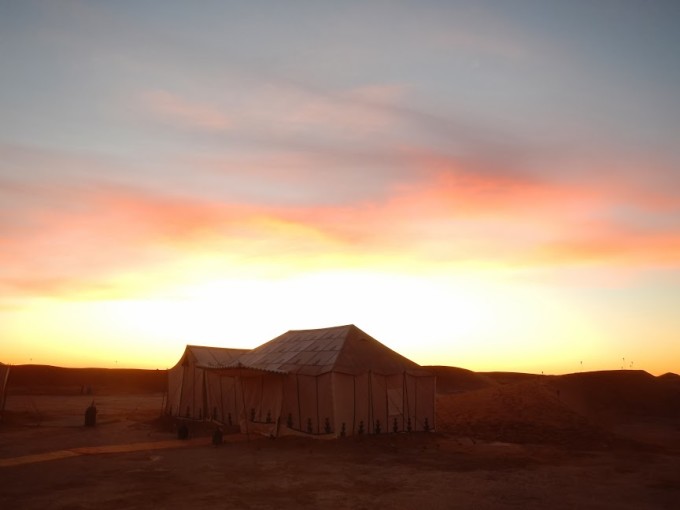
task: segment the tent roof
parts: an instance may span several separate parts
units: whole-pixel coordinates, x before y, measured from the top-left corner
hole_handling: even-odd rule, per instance
[[[246,368],[255,370],[279,373],[295,373],[307,375],[316,375],[332,371],[354,374],[364,373],[370,370],[379,373],[399,373],[406,370],[411,371],[421,369],[419,365],[393,351],[353,325],[346,325],[321,329],[303,330],[291,330],[256,348],[243,354],[228,366],[235,368]]]
[[[189,357],[194,365],[201,368],[217,368],[226,366],[245,353],[249,352],[249,349],[230,348],[210,347],[191,345],[187,345],[185,352],[177,365],[183,365]]]

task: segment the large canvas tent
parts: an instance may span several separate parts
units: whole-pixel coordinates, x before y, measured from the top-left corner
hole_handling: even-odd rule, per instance
[[[179,362],[168,371],[168,392],[166,406],[166,413],[175,416],[194,419],[212,419],[225,423],[230,422],[236,411],[236,404],[234,380],[221,377],[211,369],[226,366],[248,350],[244,349],[208,347],[188,345]]]
[[[7,385],[9,376],[10,366],[0,363],[0,418],[2,418],[4,411],[7,389]]]
[[[435,377],[414,362],[393,351],[353,325],[320,329],[290,331],[238,357],[225,368],[214,370],[236,390],[239,422],[242,432],[258,431],[272,436],[295,433],[337,436],[366,433],[371,434],[390,432],[432,430],[435,422]]]

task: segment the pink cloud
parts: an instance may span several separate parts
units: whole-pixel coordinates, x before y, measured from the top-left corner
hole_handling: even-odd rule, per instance
[[[54,203],[40,203],[22,211],[26,228],[4,230],[0,240],[0,280],[5,286],[34,293],[41,285],[48,294],[60,288],[105,287],[107,278],[114,273],[144,271],[180,256],[179,245],[190,243],[237,221],[239,217],[238,208],[221,206],[173,198],[168,198],[119,187],[101,186],[87,189],[55,189],[62,204],[78,204],[72,207],[66,206],[54,207]]]
[[[300,223],[311,222],[321,231],[328,232],[348,245],[390,253],[406,253],[423,260],[463,260],[493,261],[512,265],[578,264],[651,265],[677,265],[679,260],[680,224],[666,221],[669,210],[677,210],[678,200],[671,196],[646,193],[623,185],[603,187],[572,183],[553,182],[493,169],[469,169],[449,158],[423,152],[407,156],[422,170],[423,178],[415,183],[396,185],[386,200],[378,202],[365,202],[351,206],[302,209],[297,212]],[[631,217],[620,217],[616,212],[624,206],[632,210]],[[643,211],[648,225],[635,225]]]
[[[677,266],[680,256],[680,225],[653,222],[675,206],[671,198],[660,200],[621,186],[611,190],[546,181],[498,170],[469,169],[449,158],[423,152],[403,156],[420,172],[420,180],[394,185],[383,197],[356,201],[349,205],[289,206],[226,202],[195,197],[168,196],[123,186],[51,187],[47,184],[3,184],[0,192],[31,197],[7,206],[21,218],[20,229],[15,221],[0,224],[0,286],[11,292],[36,293],[76,293],[80,288],[90,296],[113,295],[121,291],[110,282],[116,274],[141,274],[162,270],[163,265],[212,253],[224,253],[242,260],[304,265],[342,264],[342,260],[383,260],[385,264],[405,258],[423,265],[474,261],[526,266],[609,264],[613,266]],[[645,209],[652,217],[648,225],[636,225],[629,219],[611,213],[623,203]],[[301,154],[288,161],[294,166]]]
[[[651,267],[655,266],[678,267],[680,259],[680,232],[647,232],[605,223],[588,231],[576,233],[570,236],[537,246],[533,252],[527,256],[528,262],[560,265],[567,264],[601,264],[636,267]]]

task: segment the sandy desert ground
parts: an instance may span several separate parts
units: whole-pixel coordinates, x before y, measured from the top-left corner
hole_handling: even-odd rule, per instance
[[[520,374],[481,374],[445,367],[438,367],[438,432],[355,437],[328,441],[299,438],[271,439],[230,434],[219,448],[210,443],[211,426],[192,423],[190,441],[177,441],[172,422],[160,417],[163,395],[157,388],[163,374],[145,375],[135,384],[122,385],[105,377],[92,386],[93,395],[79,394],[83,387],[64,375],[44,385],[16,376],[8,397],[4,422],[0,426],[0,509],[229,508],[240,509],[301,508],[340,509],[561,508],[678,508],[680,504],[680,384],[676,375],[656,378],[639,371],[604,372],[545,378]],[[84,410],[94,399],[99,411],[95,428],[83,427]]]

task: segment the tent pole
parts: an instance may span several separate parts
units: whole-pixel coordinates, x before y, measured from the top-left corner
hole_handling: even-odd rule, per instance
[[[262,415],[263,405],[262,405],[264,394],[264,381],[265,375],[264,375],[260,377],[260,391],[258,417],[258,421],[261,421],[260,422],[264,421]]]
[[[203,374],[202,381],[203,386],[202,391],[203,394],[202,399],[202,405],[203,409],[200,414],[202,415],[204,420],[206,420],[206,415],[210,418],[210,412],[208,402],[208,372],[205,368],[202,371]]]
[[[353,374],[353,412],[352,431],[352,435],[356,435],[356,404],[357,406],[356,399],[356,374]]]
[[[372,381],[372,373],[369,369],[368,376],[368,382],[369,404],[369,422],[367,425],[367,433],[370,434],[373,429],[374,424],[373,421],[374,416],[373,415],[374,412],[373,407]]]
[[[433,382],[432,403],[432,426],[433,430],[435,430],[436,424],[436,398],[437,390],[436,385],[437,381],[436,376],[432,376]]]
[[[185,402],[184,397],[184,387],[186,382],[188,370],[188,366],[183,364],[182,375],[182,380],[180,386],[180,395],[179,402],[178,417],[186,417],[185,412],[183,405],[189,406],[189,404]]]
[[[249,441],[250,439],[249,433],[248,418],[247,412],[245,404],[245,396],[244,389],[242,371],[239,367],[239,380],[241,388],[242,403],[243,409],[244,420],[245,424],[247,440]]]
[[[188,402],[186,406],[191,408],[188,418],[194,418],[196,396],[195,371],[192,367],[187,367],[187,371],[189,374],[191,380],[190,389],[190,397]]]
[[[406,395],[406,371],[403,371],[402,376],[402,431],[404,431],[406,427],[405,428],[406,423],[405,422],[405,412],[407,400]]]
[[[10,365],[7,365],[4,377],[2,382],[0,386],[2,388],[2,392],[0,394],[0,420],[4,418],[4,411],[6,402],[7,392],[7,385],[9,378],[9,374],[11,369]]]
[[[224,424],[226,423],[225,419],[224,404],[224,394],[223,381],[223,377],[220,373],[218,376],[219,385],[220,389],[220,421],[223,425]]]
[[[413,425],[417,425],[418,421],[418,381],[419,377],[416,376],[414,379],[415,387],[415,415],[414,420],[415,424]]]
[[[390,429],[389,430],[390,425],[389,420],[389,408],[388,385],[388,376],[386,375],[384,376],[385,398],[385,424],[384,429],[385,427],[385,432],[388,433]]]
[[[238,415],[237,411],[238,405],[238,395],[237,382],[239,382],[237,377],[234,377],[233,386],[233,404],[231,407],[230,411],[233,411],[234,416],[231,418],[235,419],[238,419]],[[232,424],[233,426],[233,422],[232,420]]]
[[[404,391],[405,395],[404,395],[406,403],[406,407],[405,407],[407,414],[407,424],[410,419],[410,403],[408,391],[408,378],[406,374],[406,372],[404,372]],[[408,429],[405,425],[404,430]]]
[[[163,393],[163,395],[161,405],[160,414],[161,418],[164,414],[165,409],[167,402],[167,391]],[[2,406],[0,408],[0,415],[4,409],[4,396],[0,395],[0,402],[2,402]]]
[[[285,392],[284,393],[285,385],[285,378],[288,375],[281,374],[279,378],[280,382],[280,388],[281,392],[278,411],[276,421],[276,426],[275,431],[276,429],[275,437],[279,437],[280,433],[281,422]]]
[[[319,376],[315,376],[316,399],[316,433],[318,434],[320,433],[319,426],[320,417],[319,412],[319,386],[318,384]]]
[[[301,413],[300,396],[299,376],[300,375],[296,373],[296,385],[297,393],[298,415],[298,430],[301,431],[303,430]]]

